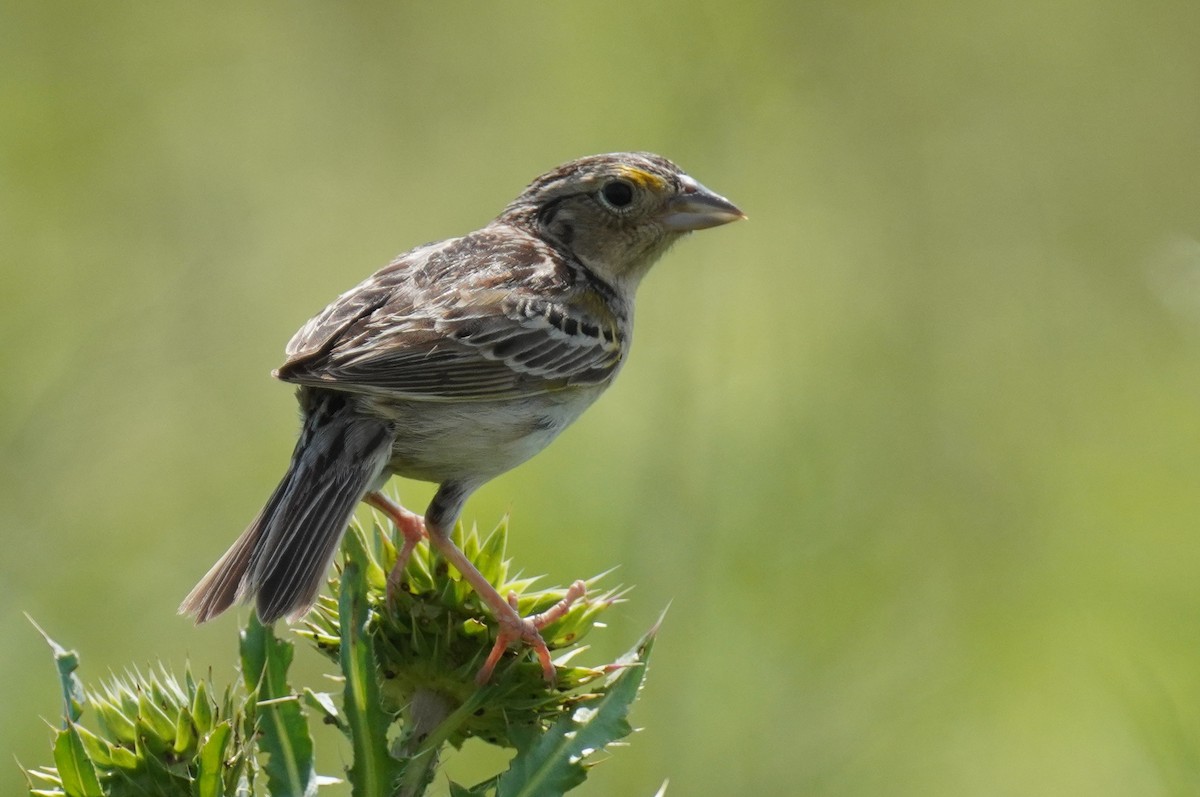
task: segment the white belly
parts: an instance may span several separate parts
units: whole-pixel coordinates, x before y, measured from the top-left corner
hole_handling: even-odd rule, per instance
[[[383,402],[365,396],[360,400],[371,403],[372,413],[395,419],[396,436],[388,471],[405,477],[438,483],[449,481],[485,481],[517,466],[543,449],[603,393],[604,385],[579,389],[572,389],[520,399],[468,402]]]

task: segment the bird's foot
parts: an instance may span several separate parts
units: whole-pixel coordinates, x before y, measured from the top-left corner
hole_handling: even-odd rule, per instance
[[[395,607],[394,599],[402,588],[404,572],[412,552],[416,545],[428,536],[423,517],[412,512],[379,492],[375,492],[365,495],[364,502],[386,514],[403,537],[403,542],[398,550],[396,560],[388,575],[386,586],[387,603],[390,609]]]
[[[576,602],[586,594],[586,586],[583,581],[577,580],[569,588],[564,598],[549,609],[536,615],[523,618],[519,613],[515,593],[510,593],[506,604],[502,604],[503,608],[493,606],[499,626],[499,632],[495,643],[485,662],[476,676],[476,682],[483,686],[490,678],[496,665],[509,646],[515,643],[524,643],[533,650],[541,665],[546,683],[553,684],[556,679],[556,670],[551,660],[548,647],[541,635],[541,630],[564,616]]]

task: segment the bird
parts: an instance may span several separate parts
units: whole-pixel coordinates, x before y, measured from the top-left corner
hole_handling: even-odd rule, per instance
[[[584,594],[583,582],[575,582],[560,605],[538,616],[522,617],[456,546],[450,536],[470,495],[485,483],[539,453],[606,390],[627,360],[632,338],[635,293],[644,276],[672,244],[689,233],[747,218],[739,208],[663,157],[649,152],[620,152],[577,158],[536,178],[486,226],[462,236],[415,247],[337,298],[293,335],[274,377],[295,385],[303,424],[286,473],[252,522],[181,603],[179,611],[202,623],[251,598],[261,623],[300,619],[312,606],[357,506],[362,501],[386,514],[404,539],[387,584],[394,589],[412,548],[425,538],[464,577],[498,622],[497,638],[476,679],[485,684],[506,649],[523,643],[533,650],[549,683],[556,673],[540,631]],[[435,483],[438,489],[422,517],[380,492],[392,475]]]

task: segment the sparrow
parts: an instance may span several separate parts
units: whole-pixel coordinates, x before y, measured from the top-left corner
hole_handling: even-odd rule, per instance
[[[685,234],[746,218],[734,204],[700,184],[672,162],[655,154],[627,152],[580,157],[535,179],[491,222],[473,233],[413,248],[332,302],[294,335],[274,376],[297,386],[303,425],[286,473],[254,520],[184,600],[179,610],[204,623],[237,603],[253,599],[259,620],[299,619],[311,608],[358,503],[365,502],[386,514],[404,538],[388,583],[395,590],[412,548],[425,538],[458,570],[492,612],[498,624],[497,640],[476,679],[484,684],[509,645],[523,642],[533,650],[549,683],[556,673],[540,631],[584,594],[582,582],[575,582],[562,603],[538,616],[521,617],[453,543],[450,536],[469,496],[479,487],[541,451],[601,395],[621,370],[631,346],[635,290],[652,265]],[[439,485],[422,518],[384,495],[380,490],[393,474]]]

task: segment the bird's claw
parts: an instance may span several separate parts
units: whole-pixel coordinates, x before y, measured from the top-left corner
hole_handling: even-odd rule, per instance
[[[476,682],[480,685],[487,683],[504,652],[514,643],[524,643],[532,649],[542,668],[544,678],[548,684],[554,684],[557,676],[547,645],[540,633],[542,629],[562,618],[578,600],[586,595],[586,586],[583,581],[578,580],[571,585],[563,599],[545,611],[529,617],[522,617],[517,610],[517,594],[510,592],[507,598],[509,612],[497,612],[499,630],[496,641],[485,662],[476,676]]]

